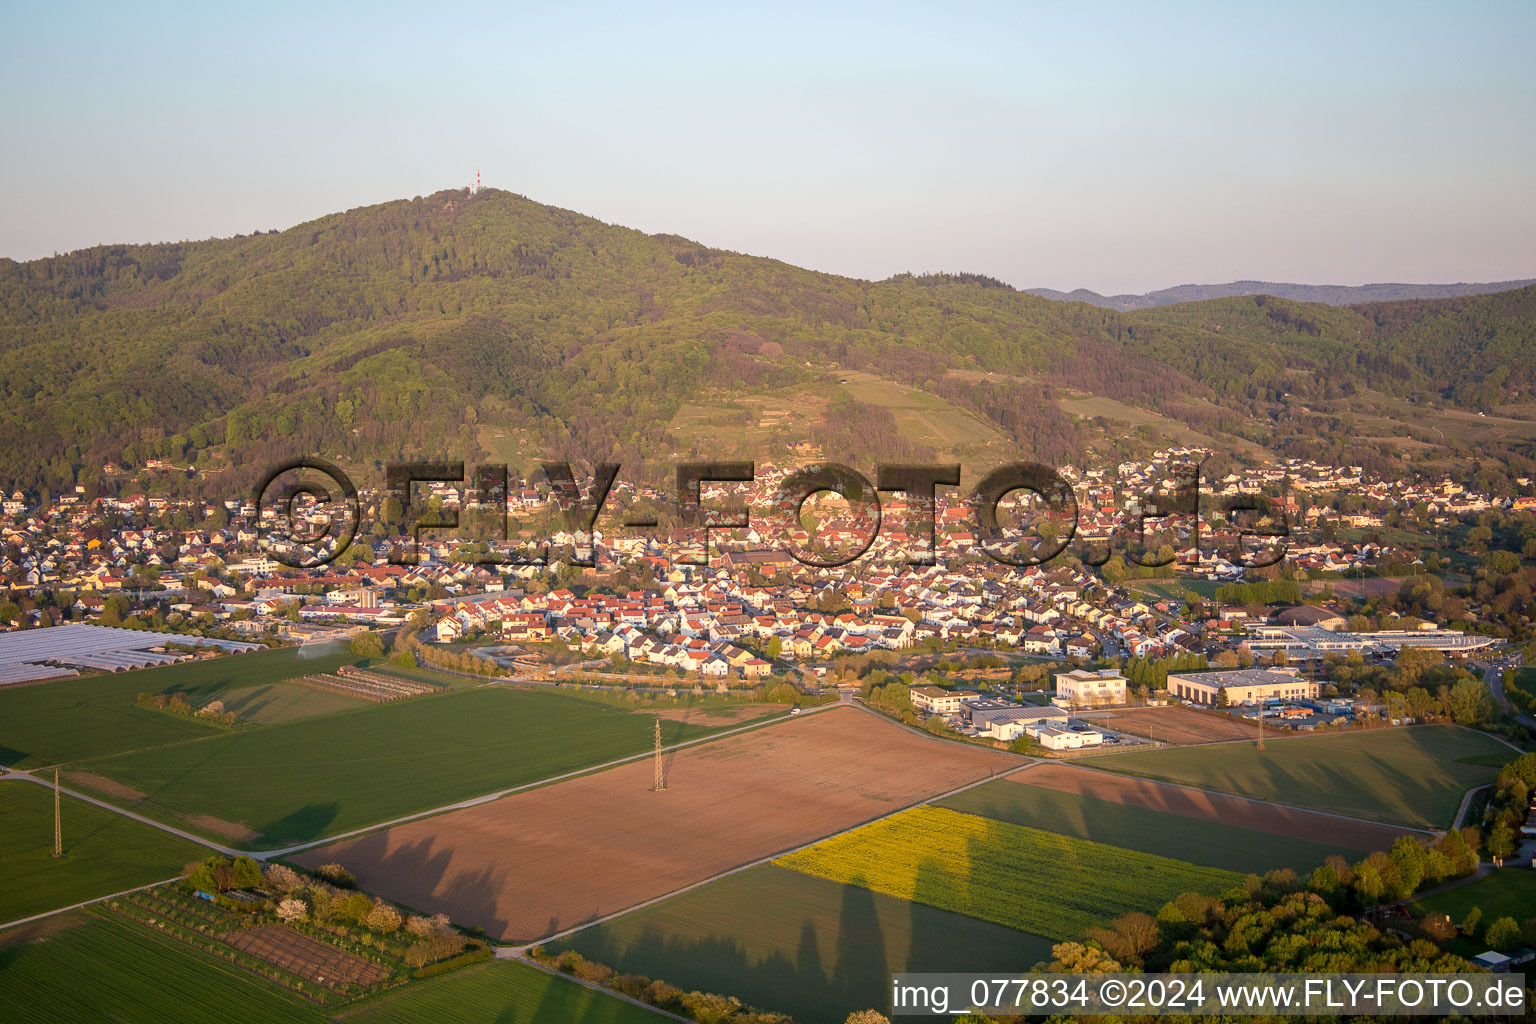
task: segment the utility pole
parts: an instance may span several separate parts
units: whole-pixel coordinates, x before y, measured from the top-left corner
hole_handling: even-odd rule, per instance
[[[55,768],[54,791],[54,847],[52,857],[57,858],[62,857],[61,805],[59,782],[59,770]]]
[[[659,715],[655,721],[654,748],[655,770],[655,780],[654,791],[661,792],[666,790],[662,753],[661,720]]]

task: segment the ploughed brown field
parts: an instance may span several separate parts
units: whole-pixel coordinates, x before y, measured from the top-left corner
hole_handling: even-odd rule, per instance
[[[925,737],[854,708],[836,708],[664,755],[667,791],[653,792],[654,762],[638,762],[305,852],[295,859],[310,868],[335,860],[354,872],[361,887],[427,913],[444,912],[503,941],[533,941],[656,898],[739,866],[807,844],[1020,764],[1012,755]]]
[[[1275,835],[1294,837],[1362,850],[1389,849],[1396,837],[1413,830],[1402,827],[1371,823],[1190,788],[1059,763],[1041,763],[1008,778],[1010,782],[1143,807],[1193,819],[1212,821]]]
[[[1116,710],[1105,714],[1094,713],[1090,717],[1109,729],[1154,738],[1162,743],[1189,744],[1228,740],[1255,739],[1258,731],[1256,723],[1221,712],[1207,712],[1180,706],[1166,706]]]

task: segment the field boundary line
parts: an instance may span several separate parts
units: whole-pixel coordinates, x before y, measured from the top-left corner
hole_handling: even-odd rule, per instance
[[[574,934],[685,894],[723,879],[766,864],[911,810],[936,803],[977,787],[1005,778],[1033,767],[1041,762],[1031,760],[930,796],[804,843],[738,865],[701,880],[622,909],[542,937],[533,941],[496,947],[512,950],[507,956],[519,956],[534,946],[560,940]]]
[[[1127,778],[1162,786],[1185,789],[1210,795],[1240,800],[1261,805],[1398,830],[1402,832],[1434,836],[1441,835],[1441,830],[1408,826],[1396,823],[1304,807],[1256,797],[1163,780],[1129,771],[1119,771],[1091,766],[1065,759],[1054,763],[1077,769],[1113,777]]]
[[[82,909],[98,903],[176,882],[183,876],[178,875],[171,878],[153,882],[83,901],[67,906],[8,922],[0,923],[0,932],[72,911]]]

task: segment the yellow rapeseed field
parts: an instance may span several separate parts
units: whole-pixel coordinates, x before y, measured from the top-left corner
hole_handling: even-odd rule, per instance
[[[925,805],[778,859],[778,864],[813,875],[972,916],[1051,938],[1078,938],[1089,928],[1132,910],[1155,911],[1163,903],[1186,890],[1214,894],[1242,882],[1241,874]]]

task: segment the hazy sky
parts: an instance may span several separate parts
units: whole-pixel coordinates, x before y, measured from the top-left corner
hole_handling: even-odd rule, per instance
[[[487,183],[614,222],[839,273],[877,279],[902,270],[972,270],[1019,285],[1126,291],[1245,278],[1322,283],[1481,281],[1536,276],[1536,3],[1002,4],[787,8],[530,5],[189,5],[2,2],[0,9],[0,255],[25,259],[102,242],[174,240],[282,227],[337,210],[468,183],[479,166]]]

